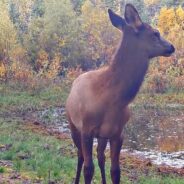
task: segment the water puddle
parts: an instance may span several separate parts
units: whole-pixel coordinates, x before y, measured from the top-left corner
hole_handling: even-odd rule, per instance
[[[169,153],[156,151],[139,151],[135,150],[131,151],[126,149],[122,149],[122,154],[124,153],[128,153],[129,155],[138,157],[142,159],[150,159],[153,164],[158,165],[167,166],[176,168],[181,169],[181,168],[184,169],[184,151],[181,151]]]
[[[55,132],[55,131],[58,132],[70,134],[69,126],[66,117],[65,108],[63,107],[58,107],[56,108],[45,109],[42,111],[37,111],[36,114],[34,114],[35,117],[34,118],[41,122],[45,125],[50,129]]]
[[[177,104],[168,104],[163,108],[159,108],[151,105],[139,107],[131,107],[132,111],[132,115],[131,120],[127,124],[124,130],[125,137],[122,152],[128,152],[129,154],[150,159],[154,164],[159,165],[165,165],[177,168],[184,168],[184,116],[183,105]],[[56,107],[58,108],[44,109],[46,110],[36,112],[35,117],[40,122],[44,124],[53,131],[70,134],[64,107]]]

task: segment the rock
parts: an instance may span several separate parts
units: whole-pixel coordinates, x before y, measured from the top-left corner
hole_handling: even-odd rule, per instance
[[[43,149],[49,150],[50,148],[49,144],[45,144],[43,147],[45,148]]]
[[[41,124],[37,121],[36,121],[32,124],[36,125],[40,125]]]

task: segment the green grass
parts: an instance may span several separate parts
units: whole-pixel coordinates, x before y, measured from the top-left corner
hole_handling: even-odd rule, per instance
[[[4,173],[5,172],[5,168],[4,167],[0,167],[0,173]]]
[[[0,105],[1,113],[8,112],[12,112],[25,113],[29,111],[39,110],[42,109],[46,107],[52,107],[64,105],[70,89],[71,84],[66,82],[60,82],[62,83],[53,84],[49,84],[46,86],[36,89],[18,88],[20,87],[4,84],[0,84]],[[168,103],[173,104],[177,103],[182,104],[184,105],[184,92],[176,93],[172,92],[174,93],[156,94],[148,94],[139,93],[133,103],[136,106],[142,106],[151,104],[156,106],[163,107]]]
[[[33,179],[39,178],[43,180],[43,182],[47,183],[50,174],[50,180],[58,181],[61,183],[71,183],[72,179],[75,175],[76,157],[76,151],[72,144],[70,140],[61,141],[51,136],[48,136],[37,133],[32,132],[23,128],[21,123],[14,121],[4,122],[1,118],[0,123],[0,144],[5,145],[11,144],[12,146],[11,148],[5,151],[0,152],[0,160],[9,160],[13,162],[13,166],[14,170],[24,174],[28,175],[30,179],[35,180]],[[98,171],[94,180],[99,181],[100,176]],[[4,172],[3,168],[1,172]]]
[[[164,107],[165,109],[165,105],[170,104],[180,104],[184,106],[184,92],[176,93],[172,92],[174,93],[166,93],[162,94],[158,93],[156,94],[144,93],[138,93],[138,94],[133,104],[137,106],[141,106],[149,104],[160,107]],[[180,107],[183,108],[184,108],[184,107]]]
[[[180,178],[179,180],[179,178],[171,177],[164,177],[154,176],[150,178],[142,178],[136,183],[141,184],[184,184],[184,179]]]
[[[44,135],[40,133],[35,133],[30,130],[25,128],[20,121],[16,121],[12,120],[6,121],[0,118],[0,144],[5,145],[12,145],[9,149],[0,152],[0,160],[9,160],[13,162],[13,169],[22,174],[20,175],[25,175],[33,181],[38,178],[42,180],[42,183],[48,183],[49,175],[51,180],[56,181],[60,183],[65,184],[71,183],[75,175],[76,157],[76,151],[72,144],[70,140],[59,140],[52,136]],[[140,173],[135,181],[130,181],[123,171],[122,183],[129,184],[183,184],[184,180],[178,177],[167,176],[161,176],[154,173],[147,175]],[[94,184],[100,184],[100,174],[96,159],[95,160],[95,169]],[[109,159],[107,159],[107,165],[106,163],[107,173],[109,172]],[[6,172],[6,170],[0,167],[0,173]],[[110,178],[109,174],[107,174],[108,183],[110,183]],[[82,184],[84,180],[81,178]]]
[[[50,173],[51,179],[56,180],[60,180],[63,182],[68,182],[74,174],[75,159],[73,159],[73,156],[68,156],[71,155],[70,151],[72,151],[72,145],[70,141],[60,141],[55,138],[47,136],[39,135],[27,130],[22,129],[21,124],[14,122],[4,122],[3,123],[1,119],[0,126],[0,133],[1,131],[0,139],[0,143],[5,145],[12,144],[12,146],[9,150],[0,152],[0,160],[11,160],[13,163],[14,169],[19,172],[25,173],[29,173],[30,177],[34,179],[37,177],[47,182],[49,175],[49,171]],[[63,149],[66,151],[68,152],[62,151]]]
[[[66,99],[68,94],[68,87],[64,86],[64,84],[61,84],[48,86],[42,89],[42,88],[38,90],[29,90],[25,89],[13,88],[10,86],[1,84],[0,87],[0,105],[1,113],[8,112],[16,112],[23,113],[28,111],[41,109],[47,107],[64,105]]]

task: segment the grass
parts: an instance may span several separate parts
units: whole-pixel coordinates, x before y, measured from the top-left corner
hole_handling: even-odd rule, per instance
[[[67,82],[61,82],[51,85],[47,85],[47,87],[41,87],[35,90],[36,89],[25,89],[19,88],[15,86],[3,84],[0,84],[0,105],[1,113],[18,112],[19,114],[23,114],[29,111],[39,110],[48,107],[54,107],[64,105],[70,88],[70,84],[67,84]],[[174,104],[178,103],[180,104],[184,104],[184,92],[178,93],[154,94],[144,94],[142,93],[138,94],[138,95],[133,103],[136,107],[142,106],[146,106],[150,104],[154,104],[156,106],[161,107],[165,107],[166,104],[171,103],[169,104]],[[180,108],[184,108],[182,105]]]
[[[74,174],[74,170],[75,160],[73,157],[68,157],[71,156],[72,149],[72,145],[70,141],[59,141],[58,139],[48,136],[44,136],[40,134],[36,134],[30,131],[24,129],[20,123],[16,122],[3,122],[1,119],[0,126],[0,133],[1,131],[0,140],[1,144],[7,145],[11,144],[13,146],[6,151],[0,152],[0,160],[9,160],[13,162],[14,171],[15,170],[23,174],[28,175],[28,178],[34,179],[38,178],[48,183],[49,175],[51,180],[59,180],[63,183],[67,183],[71,178]]]
[[[181,179],[177,178],[169,177],[164,177],[154,176],[150,178],[140,178],[137,183],[140,184],[184,184],[184,179],[180,178]]]
[[[5,168],[4,167],[0,167],[0,173],[4,173],[5,172]]]
[[[179,104],[182,106],[179,108],[184,108],[184,92],[174,93],[175,92],[171,93],[157,94],[143,93],[139,93],[136,98],[134,102],[132,103],[136,106],[139,106],[150,105],[150,104],[157,107],[161,107],[166,108],[164,107],[168,104]]]
[[[8,112],[19,112],[23,113],[28,111],[41,109],[46,107],[55,106],[60,106],[64,104],[68,94],[68,87],[64,86],[64,84],[51,85],[47,87],[43,88],[41,88],[38,90],[21,90],[17,88],[7,85],[0,84],[0,105],[1,113]]]
[[[71,183],[72,179],[75,174],[76,156],[76,151],[73,146],[70,140],[65,140],[63,141],[51,136],[35,133],[29,130],[25,129],[21,123],[16,121],[11,121],[7,122],[1,119],[0,122],[0,143],[3,145],[13,145],[8,150],[4,151],[0,151],[0,160],[5,160],[12,161],[14,170],[18,172],[22,173],[22,175],[26,175],[31,180],[39,179],[43,181],[43,183],[48,183],[49,178],[54,181],[57,181],[61,183]],[[4,168],[0,168],[0,173],[5,172]],[[99,173],[95,178],[96,181],[99,181]]]
[[[0,151],[0,160],[5,160],[13,162],[13,169],[21,174],[25,178],[29,179],[33,182],[37,180],[41,181],[41,183],[48,183],[48,181],[56,181],[62,184],[66,184],[71,183],[75,175],[76,157],[76,151],[73,146],[70,140],[59,140],[53,136],[45,135],[42,133],[36,133],[27,128],[23,125],[21,121],[9,120],[0,119],[0,144],[5,145],[13,145],[8,149],[4,151]],[[139,173],[136,180],[132,181],[128,178],[125,172],[123,170],[122,175],[122,183],[129,184],[180,184],[184,184],[184,179],[174,176],[163,176],[150,172],[147,176],[143,173]],[[96,158],[95,160],[95,171],[94,184],[100,184],[100,173],[98,168]],[[0,173],[6,173],[6,169],[0,166]],[[108,173],[109,171],[109,159],[108,160],[106,166]],[[107,173],[108,183],[110,183],[110,177]],[[127,167],[126,165],[122,167]]]

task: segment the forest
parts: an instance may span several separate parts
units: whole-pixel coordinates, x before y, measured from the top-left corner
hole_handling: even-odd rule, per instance
[[[119,30],[114,28],[109,20],[108,12],[109,8],[118,14],[123,16],[126,3],[132,3],[138,11],[142,20],[157,29],[163,37],[174,45],[176,52],[169,57],[158,57],[151,60],[149,68],[138,96],[131,105],[132,117],[125,129],[124,153],[121,158],[122,183],[129,184],[184,184],[184,73],[184,0],[178,0],[0,0],[0,183],[27,184],[31,183],[44,184],[66,184],[74,182],[77,151],[72,142],[65,113],[65,102],[74,79],[85,72],[103,67],[110,63],[120,40],[121,34]],[[93,183],[100,184],[100,172],[96,168]],[[107,169],[110,170],[110,159],[107,163]],[[126,151],[136,152],[136,156]],[[110,183],[110,173],[106,179]],[[106,153],[108,161],[109,155],[109,149]],[[95,159],[95,169],[98,163]],[[153,153],[155,160],[151,160]],[[82,176],[80,183],[84,183]]]
[[[8,1],[2,0],[0,6],[1,17],[0,22],[0,78],[2,82],[10,82],[8,81],[20,82],[32,85],[36,79],[56,79],[58,76],[63,78],[75,75],[80,72],[87,71],[107,64],[110,60],[116,48],[120,35],[118,31],[112,27],[108,19],[107,8],[111,8],[115,11],[122,13],[125,1],[119,2],[119,0],[72,0],[55,0],[51,1],[43,0],[12,0]],[[182,6],[184,6],[182,1],[164,0],[160,1],[156,0],[143,0],[135,1],[131,1],[135,5],[140,13],[143,20],[157,27],[163,36],[174,44],[176,48],[176,52],[171,58],[160,58],[153,62],[150,68],[148,77],[146,79],[148,81],[145,91],[164,92],[172,90],[180,91],[183,85],[184,49],[184,44],[183,40],[184,34],[184,11]]]

